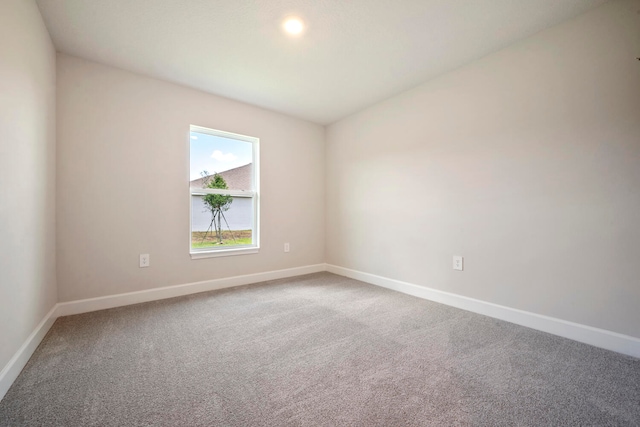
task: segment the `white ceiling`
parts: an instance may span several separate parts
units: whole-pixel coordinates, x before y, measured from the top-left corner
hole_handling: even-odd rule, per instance
[[[36,0],[58,51],[210,92],[323,124],[328,124],[382,100],[601,4],[607,0]],[[282,18],[296,14],[306,22],[308,28],[302,37],[290,38],[281,31]]]

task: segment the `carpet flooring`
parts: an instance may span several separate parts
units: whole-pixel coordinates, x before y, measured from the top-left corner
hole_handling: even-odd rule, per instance
[[[125,307],[59,318],[0,404],[0,426],[640,426],[640,360],[501,321],[412,297],[325,272],[304,276]]]

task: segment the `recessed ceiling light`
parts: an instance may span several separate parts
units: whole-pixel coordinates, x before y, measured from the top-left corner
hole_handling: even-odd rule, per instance
[[[302,21],[298,18],[294,17],[290,17],[285,20],[283,24],[283,27],[286,32],[291,35],[298,35],[302,33],[304,29],[304,25]]]

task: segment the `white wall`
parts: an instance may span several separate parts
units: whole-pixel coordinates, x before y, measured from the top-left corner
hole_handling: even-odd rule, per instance
[[[2,369],[56,302],[55,251],[55,51],[35,3],[22,0],[3,0],[0,4],[0,186],[2,194],[0,201],[0,371]]]
[[[320,263],[324,262],[324,127],[227,99],[65,55],[58,55],[58,212],[58,281],[60,302]],[[189,255],[189,128],[191,124],[260,138],[261,168],[261,247],[260,254],[192,260]],[[150,253],[151,267],[144,269],[138,267],[139,253]],[[291,253],[283,253],[283,242],[291,242]]]
[[[630,335],[640,338],[640,61],[640,1],[615,1],[386,101],[330,126],[327,130],[327,222],[326,247],[328,263]],[[465,256],[465,272],[452,271],[452,255]]]

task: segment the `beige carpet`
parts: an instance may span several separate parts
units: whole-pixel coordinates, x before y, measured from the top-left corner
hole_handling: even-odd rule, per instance
[[[68,317],[58,319],[0,405],[0,426],[351,426],[601,426],[640,425],[640,360],[326,273],[312,275]]]

